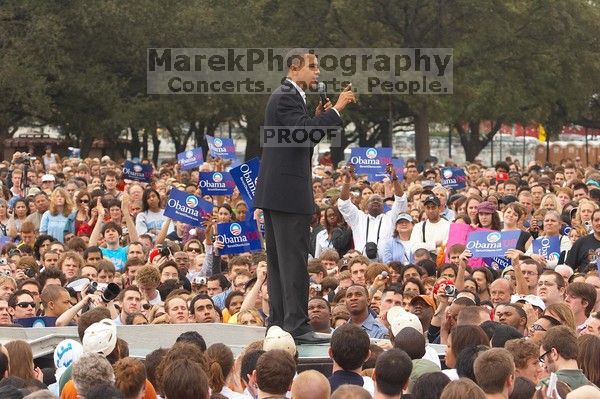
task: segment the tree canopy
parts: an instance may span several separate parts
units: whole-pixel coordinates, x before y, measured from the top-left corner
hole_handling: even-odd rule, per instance
[[[360,104],[343,113],[348,126],[344,147],[354,142],[362,146],[391,145],[392,134],[401,124],[412,123],[415,129],[415,153],[421,161],[429,156],[429,123],[438,123],[454,127],[471,161],[492,138],[497,129],[481,132],[478,121],[493,120],[492,127],[508,122],[542,122],[551,136],[557,134],[563,124],[582,121],[593,127],[599,125],[600,60],[600,5],[595,1],[565,0],[509,0],[501,2],[470,0],[375,0],[363,3],[353,0],[308,0],[299,4],[275,0],[188,0],[155,2],[147,0],[88,2],[41,2],[34,0],[5,0],[0,7],[0,141],[10,137],[20,125],[50,125],[58,127],[65,137],[78,143],[85,157],[94,138],[116,139],[125,130],[131,131],[133,139],[129,150],[132,156],[148,156],[142,143],[153,140],[157,151],[160,141],[156,128],[166,131],[179,152],[191,141],[203,146],[205,134],[212,134],[221,123],[229,122],[242,128],[247,139],[246,158],[260,154],[258,135],[267,95],[148,95],[146,88],[147,49],[155,47],[190,48],[294,47],[379,48],[429,47],[454,49],[453,95],[360,95]],[[333,150],[334,160],[342,159],[343,147]],[[308,99],[315,106],[317,98]]]

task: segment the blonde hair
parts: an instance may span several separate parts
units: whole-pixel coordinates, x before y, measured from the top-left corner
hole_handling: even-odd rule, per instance
[[[50,199],[49,210],[52,215],[55,216],[59,214],[59,211],[55,202],[56,196],[60,195],[63,197],[65,202],[63,208],[62,213],[65,217],[72,213],[74,206],[73,201],[68,194],[63,188],[56,188],[52,193]]]
[[[575,220],[576,224],[582,226],[583,224],[581,217],[580,211],[583,205],[591,205],[594,211],[599,209],[599,206],[593,201],[584,198],[580,200],[577,209],[575,216]]]
[[[546,200],[549,200],[553,202],[554,208],[559,214],[562,213],[562,207],[559,201],[558,202],[558,197],[554,194],[553,193],[549,193],[549,194],[544,195],[541,201],[541,206],[543,207]]]

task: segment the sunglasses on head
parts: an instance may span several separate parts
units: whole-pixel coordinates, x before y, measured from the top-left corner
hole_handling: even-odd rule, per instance
[[[33,302],[20,302],[15,305],[21,308],[29,308],[27,307],[35,308],[35,303]]]

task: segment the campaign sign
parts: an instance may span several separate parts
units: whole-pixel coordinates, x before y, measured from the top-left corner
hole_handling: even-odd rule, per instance
[[[392,148],[365,148],[361,147],[359,148],[352,148],[351,155],[349,163],[353,165],[357,175],[369,175],[373,176],[378,175],[385,175],[386,168],[388,164],[392,163]]]
[[[179,221],[197,227],[204,227],[202,226],[204,216],[212,213],[213,205],[209,202],[196,196],[177,189],[171,189],[164,212],[164,216],[171,218],[173,220]]]
[[[399,158],[397,159],[392,159],[392,163],[397,176],[399,181],[403,181],[404,179],[404,160],[403,158]]]
[[[218,234],[215,240],[223,243],[224,247],[218,251],[220,255],[233,254],[255,251],[260,251],[262,247],[258,229],[255,221],[241,221],[239,222],[217,224],[217,232]]]
[[[125,161],[123,168],[123,178],[126,179],[143,182],[151,182],[153,174],[153,169],[151,164],[146,165],[139,163],[135,163],[131,161]]]
[[[467,239],[466,248],[472,252],[473,257],[489,258],[498,257],[503,257],[507,250],[515,248],[521,231],[513,231],[499,232],[495,231],[489,232],[476,231],[469,234]]]
[[[541,255],[547,260],[554,260],[558,262],[560,255],[560,236],[545,237],[545,236],[532,241],[532,252],[535,254]]]
[[[495,270],[502,270],[509,266],[511,266],[512,262],[511,260],[505,257],[495,257],[493,258],[485,258],[484,261],[489,267]]]
[[[441,181],[441,185],[447,188],[456,190],[461,189],[466,187],[466,177],[464,169],[460,168],[442,168],[441,171],[442,178]]]
[[[248,212],[250,215],[253,205],[253,200],[255,195],[256,183],[258,177],[260,165],[260,161],[258,158],[254,158],[234,168],[230,169],[231,176],[239,190],[241,196],[248,206]]]
[[[203,195],[232,195],[235,185],[235,184],[230,173],[228,172],[199,172],[199,187]]]
[[[232,160],[236,160],[236,156],[235,147],[234,143],[232,139],[215,137],[206,135],[206,136],[210,154],[212,157]]]
[[[196,168],[203,164],[204,160],[203,159],[202,147],[198,147],[191,150],[188,150],[181,153],[177,154],[177,159],[180,166],[181,170],[187,170]]]

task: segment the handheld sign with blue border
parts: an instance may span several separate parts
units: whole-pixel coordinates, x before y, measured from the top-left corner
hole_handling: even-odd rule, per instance
[[[521,231],[510,231],[500,232],[494,231],[492,232],[473,232],[468,235],[466,246],[472,253],[473,257],[486,258],[503,257],[507,250],[515,248]]]
[[[143,182],[152,182],[153,170],[151,163],[146,165],[139,163],[135,163],[131,161],[125,161],[123,168],[123,178],[126,179]]]
[[[239,191],[242,198],[249,208],[248,214],[253,207],[253,201],[255,196],[256,182],[259,174],[260,162],[259,158],[254,158],[238,166],[231,169],[230,173]]]
[[[172,189],[169,195],[166,206],[164,211],[164,215],[174,220],[198,227],[203,228],[204,217],[211,214],[213,209],[213,204],[187,192],[176,189]]]
[[[384,175],[388,164],[392,163],[392,148],[368,148],[360,147],[358,148],[352,148],[349,163],[354,165],[355,173],[358,175]]]
[[[545,236],[532,241],[532,250],[533,254],[541,255],[547,260],[554,260],[558,262],[560,255],[560,236],[545,237]]]
[[[180,166],[181,170],[187,170],[196,168],[202,165],[204,161],[203,158],[202,148],[198,147],[191,150],[188,150],[181,153],[177,154],[177,159]]]
[[[509,266],[511,266],[512,262],[511,260],[505,257],[496,257],[492,258],[485,258],[483,259],[486,264],[491,268],[495,270],[502,270]]]
[[[461,189],[466,187],[466,177],[464,169],[460,168],[442,168],[441,173],[442,176],[441,183],[445,188],[452,189],[456,190]]]
[[[211,136],[206,136],[210,154],[212,157],[233,160],[237,160],[234,143],[232,139],[215,137]]]
[[[217,234],[216,241],[223,242],[224,246],[223,248],[219,250],[219,254],[233,254],[256,251],[260,251],[262,248],[259,232],[255,221],[238,222],[217,224]]]
[[[228,172],[199,172],[199,187],[203,195],[232,195],[235,186],[235,183],[230,173]]]

